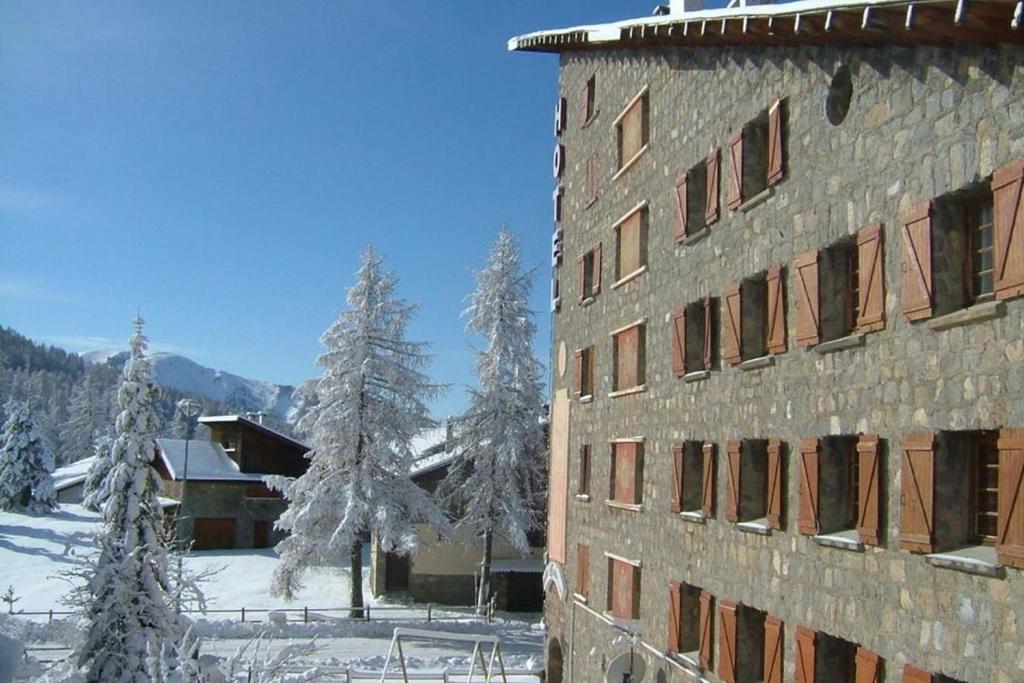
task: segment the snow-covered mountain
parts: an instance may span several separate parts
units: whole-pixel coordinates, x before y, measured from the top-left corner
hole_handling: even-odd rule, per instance
[[[158,384],[188,394],[205,397],[231,405],[241,411],[265,412],[276,419],[285,422],[291,422],[299,401],[294,387],[241,377],[237,375],[203,366],[186,357],[177,354],[164,352],[152,352],[151,356],[155,378]],[[101,349],[80,354],[86,363],[123,363],[128,353],[119,349]]]

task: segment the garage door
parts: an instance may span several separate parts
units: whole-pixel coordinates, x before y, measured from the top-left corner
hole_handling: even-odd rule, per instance
[[[216,549],[229,549],[235,547],[235,518],[195,518],[194,523],[194,538],[193,549],[197,550]]]

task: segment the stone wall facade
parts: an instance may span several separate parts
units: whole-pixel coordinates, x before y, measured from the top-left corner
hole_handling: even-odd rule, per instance
[[[1024,427],[1024,299],[1006,301],[998,317],[936,330],[925,321],[910,323],[900,311],[903,255],[899,216],[911,206],[988,178],[995,169],[1024,156],[1024,54],[1013,48],[707,48],[692,49],[589,50],[561,56],[560,93],[568,100],[568,124],[564,134],[563,265],[557,269],[562,304],[553,321],[552,390],[573,389],[572,351],[592,345],[596,347],[595,400],[571,407],[567,598],[548,591],[545,615],[549,636],[563,653],[565,680],[589,683],[604,680],[603,666],[623,650],[614,630],[598,616],[608,608],[606,552],[642,562],[639,619],[650,681],[694,681],[694,675],[661,654],[666,650],[669,584],[675,579],[710,590],[716,597],[754,607],[784,621],[784,679],[795,677],[795,627],[802,626],[862,645],[883,658],[883,681],[901,681],[904,664],[967,681],[1024,681],[1024,570],[1007,568],[994,577],[939,567],[899,547],[901,440],[909,432]],[[853,235],[863,226],[878,222],[884,228],[885,326],[854,347],[825,354],[795,346],[793,257]],[[788,348],[765,367],[743,370],[717,360],[707,379],[687,383],[671,372],[671,311],[706,296],[721,297],[726,286],[777,264],[784,264]],[[805,437],[873,433],[882,438],[882,533],[881,546],[855,550],[822,545],[797,532],[797,445]],[[782,528],[765,535],[742,531],[724,518],[726,440],[780,438],[786,447]],[[784,98],[785,175],[766,199],[747,210],[728,210],[729,134],[769,105],[777,93]],[[714,517],[699,525],[670,511],[671,443],[686,439],[717,443],[716,504]],[[676,176],[703,160],[713,146],[722,148],[720,218],[701,241],[683,246],[674,241]],[[607,506],[610,439],[644,437],[642,511]],[[646,391],[613,397],[611,331],[645,317]],[[614,289],[615,222],[644,199],[648,202],[647,272]],[[649,87],[649,150],[617,179],[615,118],[642,87]],[[603,242],[603,289],[588,306],[578,304],[576,257]],[[854,90],[849,112],[842,124],[832,126],[824,115],[825,94],[839,64],[850,67]],[[574,599],[577,542],[589,544],[590,590],[586,605]],[[591,501],[573,500],[579,474],[576,458],[581,444],[592,444]],[[575,116],[580,94],[590,77],[596,76],[596,114],[586,127]],[[597,201],[586,201],[586,165],[592,154],[598,154]]]

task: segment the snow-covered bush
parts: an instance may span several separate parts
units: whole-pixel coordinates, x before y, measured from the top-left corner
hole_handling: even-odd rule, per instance
[[[34,513],[45,513],[56,509],[58,505],[52,481],[54,462],[52,455],[46,449],[36,430],[28,405],[24,403],[8,406],[8,418],[3,428],[2,442],[4,446],[0,450],[0,510],[24,510]]]
[[[109,488],[106,484],[107,476],[111,468],[111,448],[113,441],[109,436],[101,435],[94,440],[94,453],[95,459],[89,468],[83,487],[83,505],[86,509],[96,512],[101,511],[109,493]]]

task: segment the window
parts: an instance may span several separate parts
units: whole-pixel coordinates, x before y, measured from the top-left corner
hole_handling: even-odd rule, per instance
[[[613,395],[622,392],[627,392],[644,388],[646,379],[645,372],[645,325],[641,322],[622,329],[613,333]]]
[[[801,683],[813,683],[826,680],[832,683],[856,683],[862,681],[881,681],[882,661],[878,655],[854,643],[822,632],[818,632],[802,627],[796,627],[796,682]]]
[[[705,229],[718,220],[720,148],[713,148],[706,159],[691,168],[677,179],[675,192],[676,214],[676,227],[674,236],[677,242],[683,242],[703,236]]]
[[[591,346],[575,351],[576,383],[576,390],[575,395],[578,400],[589,400],[593,398],[594,394],[594,381],[595,347]]]
[[[742,440],[730,440],[727,445],[726,491],[725,514],[727,521],[745,523],[752,527],[781,528],[782,501],[785,497],[781,442],[776,439],[746,439]]]
[[[576,594],[585,600],[589,598],[590,575],[589,558],[589,546],[585,544],[578,544],[577,549],[577,569]]]
[[[579,467],[579,473],[577,493],[580,496],[585,496],[589,498],[591,491],[591,448],[590,444],[584,444],[580,446]]]
[[[578,286],[579,292],[578,297],[580,304],[587,302],[600,293],[601,285],[602,255],[602,243],[599,242],[596,246],[580,256],[578,260]]]
[[[692,373],[706,373],[711,370],[714,358],[714,346],[713,333],[716,328],[714,321],[714,301],[709,297],[680,308],[672,314],[672,372],[678,377],[686,377]]]
[[[782,284],[782,268],[774,264],[768,271],[751,277],[727,287],[723,295],[722,328],[723,360],[732,365],[786,351],[785,299]]]
[[[598,196],[598,184],[599,158],[596,152],[588,158],[586,166],[586,174],[584,192],[585,192],[584,201],[585,207],[588,207],[596,201]]]
[[[266,485],[262,483],[257,484],[251,484],[246,487],[246,498],[267,499],[272,499],[281,498],[282,494],[278,491],[270,488]]]
[[[714,494],[715,444],[710,442],[692,441],[675,442],[672,447],[672,460],[673,474],[671,500],[671,511],[686,513],[691,517],[707,518],[713,516],[714,504]]]
[[[906,664],[903,671],[903,683],[967,683],[942,674],[933,674],[926,671]]]
[[[592,75],[586,82],[582,91],[580,100],[579,111],[580,125],[583,126],[587,125],[597,113],[596,106],[596,75]]]
[[[742,604],[721,600],[718,607],[719,639],[717,672],[720,680],[734,682],[738,681],[771,680],[763,675],[765,665],[766,645],[765,613]],[[777,644],[781,646],[781,639]]]
[[[618,157],[616,178],[634,163],[648,149],[649,135],[648,108],[648,89],[646,85],[629,103],[620,115],[616,118],[615,123]]]
[[[1024,440],[1023,429],[1003,429],[910,434],[904,436],[901,480],[900,541],[902,549],[918,552],[956,555],[962,549],[972,549],[972,558],[1024,569]]]
[[[995,299],[1010,299],[1024,294],[1024,160],[1018,160],[996,171],[990,182],[976,183],[913,207],[901,217],[903,254],[901,305],[904,315],[912,321],[949,314]]]
[[[606,553],[608,560],[608,587],[607,594],[608,598],[607,607],[612,616],[618,619],[631,620],[639,619],[640,613],[640,602],[641,572],[640,563],[610,555]]]
[[[611,443],[611,465],[609,475],[609,503],[632,508],[638,507],[642,502],[643,480],[643,459],[644,447],[643,443],[636,441],[617,441]]]
[[[800,533],[821,536],[856,543],[875,545],[880,544],[880,495],[879,488],[881,484],[880,441],[876,435],[844,435],[806,439],[801,442],[799,454],[799,477],[798,496],[799,502],[798,529]]]
[[[883,254],[881,243],[881,225],[875,224],[862,228],[856,236],[841,240],[820,251],[811,251],[797,257],[794,262],[795,296],[797,323],[796,345],[805,347],[883,328],[885,304]]]
[[[632,278],[646,270],[647,260],[647,243],[648,211],[645,201],[633,209],[615,225],[616,248],[615,275],[616,283],[613,287],[617,286],[625,280]]]
[[[732,169],[730,180],[728,206],[734,210],[742,208],[743,204],[759,196],[763,192],[780,181],[784,175],[785,153],[783,130],[783,109],[781,100],[777,97],[769,108],[760,112],[756,117],[731,136],[729,150]]]
[[[696,663],[702,661],[702,652],[706,653],[706,664],[701,665],[706,669],[710,668],[710,664],[713,598],[707,591],[703,591],[698,587],[673,580],[669,585],[668,652],[679,654]]]

